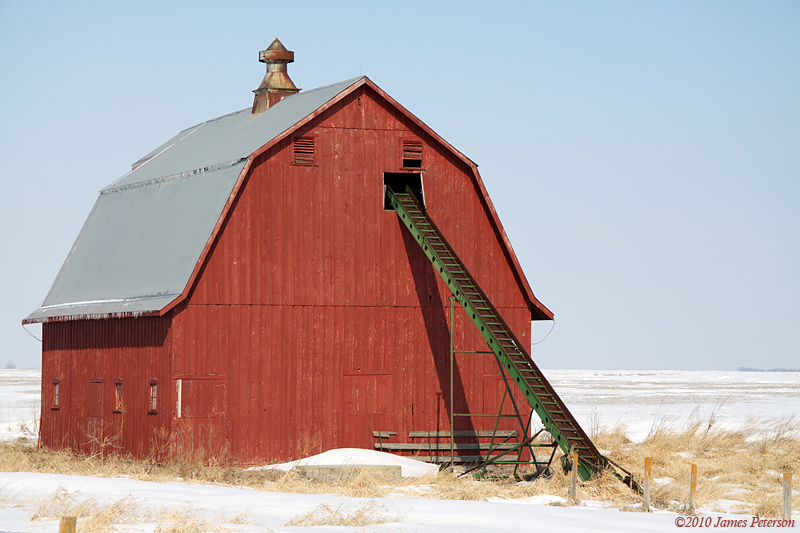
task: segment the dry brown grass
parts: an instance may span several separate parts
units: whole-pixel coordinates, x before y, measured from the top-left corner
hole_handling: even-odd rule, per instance
[[[57,520],[63,516],[73,516],[78,518],[78,532],[95,533],[113,530],[115,525],[122,524],[128,524],[141,521],[148,513],[135,499],[129,496],[107,504],[92,498],[83,500],[79,497],[78,493],[69,491],[61,486],[54,494],[37,502],[33,502],[33,511],[30,520]]]
[[[286,526],[309,527],[326,525],[339,526],[363,527],[403,521],[404,516],[372,500],[361,506],[355,507],[347,507],[341,504],[335,507],[326,504],[322,504],[308,512],[297,516],[284,525]]]
[[[103,533],[117,530],[116,526],[138,523],[156,523],[155,533],[232,533],[238,530],[237,525],[261,525],[249,518],[249,511],[244,511],[232,517],[221,515],[209,521],[199,509],[183,508],[154,508],[143,503],[130,496],[106,504],[94,498],[82,499],[79,493],[69,491],[62,486],[54,494],[37,502],[28,502],[32,510],[31,521],[54,521],[63,516],[73,516],[77,518],[77,533]]]
[[[253,520],[251,519],[249,510],[245,510],[230,518],[222,517],[216,521],[220,522],[234,524],[244,525],[253,524]]]
[[[99,477],[114,477],[125,476],[134,479],[150,481],[176,481],[225,484],[257,487],[277,479],[281,473],[269,473],[249,471],[241,468],[230,468],[215,464],[211,465],[183,460],[160,462],[136,460],[117,456],[83,456],[70,453],[39,449],[24,441],[19,440],[14,442],[0,442],[0,471],[9,472],[23,471]]]
[[[154,533],[207,533],[229,531],[228,529],[208,521],[196,510],[174,509],[167,509],[160,512],[157,517],[158,524]]]
[[[781,474],[790,472],[800,464],[800,423],[792,417],[775,421],[765,428],[754,419],[732,429],[719,428],[713,415],[707,420],[692,419],[680,428],[662,421],[656,423],[646,439],[640,443],[621,442],[619,435],[601,433],[596,442],[599,447],[610,451],[609,457],[618,463],[627,466],[640,482],[643,478],[644,459],[652,456],[654,484],[652,495],[653,505],[658,508],[682,511],[688,498],[691,465],[696,464],[698,468],[696,503],[698,508],[722,500],[731,501],[729,509],[713,507],[709,510],[741,512],[767,517],[780,517]],[[793,507],[797,504],[794,496]]]
[[[709,420],[691,420],[680,427],[661,421],[655,424],[647,438],[638,444],[628,441],[622,427],[593,429],[597,447],[606,451],[609,458],[629,469],[638,481],[642,482],[644,457],[653,457],[652,507],[685,513],[689,492],[690,464],[698,465],[697,506],[708,510],[747,513],[767,517],[779,517],[781,507],[781,473],[792,471],[800,462],[800,423],[792,418],[777,421],[767,427],[752,421],[734,429],[719,428],[713,415]],[[0,471],[28,471],[106,477],[124,476],[147,481],[177,481],[251,487],[258,490],[305,494],[338,494],[343,496],[376,498],[397,496],[462,500],[517,499],[540,495],[551,495],[567,499],[570,480],[555,461],[549,476],[530,483],[519,483],[512,479],[477,480],[469,476],[455,478],[450,470],[419,478],[392,480],[364,472],[355,478],[331,485],[312,482],[293,471],[285,472],[274,470],[250,471],[239,468],[177,461],[159,463],[112,457],[86,457],[39,449],[19,443],[0,443]],[[613,507],[633,509],[642,499],[607,471],[601,476],[579,485],[578,499],[604,501]],[[84,510],[64,493],[53,497],[74,506],[73,516],[90,516],[98,524],[105,523],[98,509]],[[125,515],[125,508],[135,508],[135,502],[127,501],[118,508],[108,508],[106,513],[116,519]],[[46,504],[42,501],[40,515],[47,515]],[[800,504],[795,494],[792,505],[796,509]],[[164,531],[171,527],[165,522]]]
[[[51,520],[59,518],[61,516],[74,516],[78,518],[83,518],[88,517],[98,512],[98,503],[93,500],[80,501],[74,492],[69,492],[65,487],[60,487],[52,496],[37,503],[30,520]]]

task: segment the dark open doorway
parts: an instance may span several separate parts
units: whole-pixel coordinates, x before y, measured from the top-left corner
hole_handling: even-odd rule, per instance
[[[384,173],[384,174],[384,210],[393,210],[385,193],[386,187],[390,187],[395,193],[404,193],[408,186],[424,208],[425,204],[421,174],[419,173]]]

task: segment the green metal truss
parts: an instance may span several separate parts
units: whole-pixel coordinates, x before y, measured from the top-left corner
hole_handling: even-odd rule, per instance
[[[500,315],[410,191],[397,193],[387,186],[386,194],[403,225],[407,228],[478,330],[504,370],[521,391],[527,401],[567,458],[571,453],[578,453],[578,474],[584,482],[608,466],[608,460],[602,456],[571,414]]]

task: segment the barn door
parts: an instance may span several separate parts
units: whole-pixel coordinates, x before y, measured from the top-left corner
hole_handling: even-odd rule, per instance
[[[345,447],[371,448],[373,442],[372,431],[392,429],[384,427],[386,423],[387,404],[391,403],[390,395],[393,375],[387,372],[346,372],[344,376],[344,384],[345,406],[347,414],[345,432]]]
[[[177,441],[179,454],[185,459],[194,462],[205,462],[223,459],[229,451],[229,441],[226,423],[227,405],[227,380],[218,376],[195,375],[185,376],[175,380],[176,386],[178,429]]]
[[[102,378],[95,377],[88,380],[85,398],[86,432],[88,451],[91,455],[97,455],[102,451],[103,437],[103,432],[102,415],[103,411]]]

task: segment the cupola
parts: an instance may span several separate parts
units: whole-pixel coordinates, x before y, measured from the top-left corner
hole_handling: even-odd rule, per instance
[[[296,87],[290,78],[287,71],[287,64],[294,61],[294,52],[287,50],[277,37],[267,49],[259,52],[259,61],[266,64],[266,73],[258,89],[254,90],[255,95],[251,114],[258,114],[270,108],[286,96],[297,94],[301,90]]]

